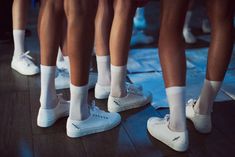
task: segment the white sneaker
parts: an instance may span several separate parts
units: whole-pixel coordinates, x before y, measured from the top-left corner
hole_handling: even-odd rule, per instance
[[[68,69],[68,66],[65,60],[57,60],[56,64],[57,68],[62,70],[63,69]]]
[[[152,96],[150,92],[144,91],[132,86],[132,88],[127,88],[127,94],[125,97],[117,98],[113,97],[110,95],[109,94],[108,103],[108,111],[113,112],[119,112],[131,109],[140,107],[146,105],[151,102],[152,98]]]
[[[57,71],[57,75],[55,79],[55,87],[57,90],[62,89],[66,89],[70,88],[70,77],[69,73],[67,69],[60,69]],[[89,90],[94,88],[97,81],[97,73],[93,72],[90,72],[89,75],[89,79],[88,86]]]
[[[58,69],[57,71],[57,75],[55,79],[55,86],[56,90],[62,89],[66,89],[70,87],[70,78],[69,73],[67,69]]]
[[[39,73],[39,68],[31,61],[32,59],[32,57],[27,54],[31,53],[28,51],[22,55],[18,57],[14,57],[14,55],[11,63],[12,70],[13,69],[20,73],[24,75],[34,75]]]
[[[211,119],[211,115],[203,115],[199,114],[194,111],[194,105],[196,104],[196,100],[190,99],[186,105],[186,117],[190,120],[191,120],[195,127],[198,132],[203,133],[210,133],[212,129]]]
[[[166,114],[165,118],[152,117],[148,119],[147,124],[147,128],[149,132],[153,137],[167,145],[173,149],[177,151],[182,152],[186,151],[188,148],[189,143],[188,138],[188,131],[186,130],[182,132],[179,132],[171,131],[168,126],[169,126],[169,116],[167,115]]]
[[[185,42],[189,44],[193,44],[196,43],[197,40],[195,36],[194,36],[189,28],[184,28],[183,31],[183,36],[185,40]]]
[[[112,113],[104,112],[94,105],[92,105],[90,109],[90,115],[86,120],[80,121],[70,120],[72,119],[68,118],[67,123],[67,135],[72,138],[80,137],[83,136],[87,135],[101,132],[109,130],[115,127],[120,124],[121,120],[121,116],[117,113]]]
[[[206,19],[205,18],[202,22],[202,31],[205,33],[210,33],[211,32],[211,28],[208,20]]]
[[[62,97],[62,95],[58,95],[58,103],[56,107],[52,109],[44,109],[40,107],[37,119],[37,125],[40,127],[49,127],[53,125],[59,118],[65,117],[69,115],[69,109],[70,103],[69,101],[65,101]]]
[[[98,99],[107,99],[109,96],[111,90],[111,86],[102,86],[97,83],[96,82],[95,89],[95,98]],[[130,88],[130,89],[134,88],[138,88],[138,89],[142,90],[142,86],[138,85],[131,84],[126,82],[126,88]]]

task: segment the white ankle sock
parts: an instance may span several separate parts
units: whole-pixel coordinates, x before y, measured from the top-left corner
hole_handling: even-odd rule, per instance
[[[126,96],[126,83],[125,85],[126,79],[126,74],[127,68],[126,64],[125,66],[117,66],[111,65],[111,96],[116,97],[122,97]]]
[[[210,81],[206,79],[204,80],[204,84],[199,98],[195,106],[194,105],[195,112],[200,114],[207,115],[211,113],[213,107],[213,103],[220,88],[222,83],[221,81]]]
[[[185,106],[185,87],[175,86],[176,87],[172,87],[166,88],[166,92],[169,105],[170,109],[170,123],[169,127],[174,131],[185,131],[186,127],[186,123]]]
[[[189,27],[190,22],[192,14],[192,11],[187,11],[185,19],[184,28],[184,29],[188,29]]]
[[[98,77],[97,83],[102,86],[110,86],[111,82],[111,78],[110,65],[110,56],[96,56],[97,63]]]
[[[15,29],[13,31],[14,47],[14,57],[18,57],[24,53],[25,53],[25,46],[24,48],[25,44],[25,30],[21,30]]]
[[[88,85],[82,86],[76,86],[72,84],[70,84],[70,93],[71,97],[70,106],[70,119],[79,121],[82,120],[83,120],[89,117],[89,110],[87,101],[88,97]]]
[[[54,108],[57,104],[58,99],[56,94],[55,85],[55,76],[56,66],[47,66],[41,65],[41,92],[40,99],[41,107],[46,109],[50,109]]]

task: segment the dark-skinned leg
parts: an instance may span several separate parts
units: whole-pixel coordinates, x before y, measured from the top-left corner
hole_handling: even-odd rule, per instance
[[[113,0],[100,0],[99,3],[96,17],[95,28],[95,40],[96,56],[97,62],[98,78],[96,87],[95,92],[96,97],[101,97],[101,95],[99,96],[100,90],[99,92],[99,88],[110,88],[111,81],[110,64],[110,50],[109,45],[111,28],[113,19]]]
[[[129,50],[130,40],[132,33],[133,18],[136,10],[135,4],[133,0],[125,0],[127,1],[119,0],[114,0],[114,17],[111,31],[110,40],[111,63],[111,79],[112,77],[111,86],[111,95],[114,97],[122,97],[126,96],[126,89],[125,85],[126,73],[126,67],[128,55]]]
[[[149,119],[147,124],[148,130],[152,136],[164,143],[173,149],[177,151],[186,151],[188,147],[188,135],[186,126],[185,107],[185,87],[186,65],[185,51],[183,38],[182,33],[184,22],[185,16],[188,6],[188,0],[175,0],[173,4],[171,0],[161,0],[161,21],[160,28],[159,51],[160,61],[161,63],[166,90],[167,97],[170,109],[170,117],[166,117],[165,120],[160,119],[155,117]]]
[[[58,51],[59,43],[58,32],[60,32],[60,24],[59,20],[61,15],[63,11],[63,1],[61,0],[57,1],[53,0],[43,0],[42,3],[40,10],[39,27],[39,33],[41,52],[41,98],[40,96],[41,105],[45,108],[54,108],[57,104],[57,98],[55,88],[55,82],[54,84],[56,65],[56,59]]]
[[[61,96],[56,96],[55,83],[56,59],[59,45],[61,28],[60,25],[60,18],[64,10],[63,4],[63,0],[43,0],[41,5],[39,18],[38,25],[39,25],[38,30],[40,42],[41,52],[41,90],[40,101],[41,105],[38,114],[37,121],[37,125],[41,127],[49,127],[55,123],[57,119],[63,117],[68,116],[69,110],[69,102],[65,101]]]
[[[95,23],[95,19],[96,9],[98,2],[97,0],[65,0],[65,8],[66,14],[68,21],[68,54],[70,59],[71,75],[71,84],[70,89],[71,95],[70,112],[66,128],[68,136],[73,138],[78,137],[84,136],[89,134],[96,133],[108,130],[118,125],[121,119],[119,114],[115,113],[109,113],[102,111],[97,107],[93,105],[88,108],[87,100],[88,92],[88,84],[89,62],[94,42]]]
[[[182,30],[184,22],[184,19],[186,11],[185,9],[188,1],[186,0],[179,0],[174,6],[170,1],[166,0],[162,2],[162,8],[163,10],[161,20],[161,26],[159,44],[159,51],[160,61],[162,66],[164,79],[167,90],[173,87],[179,87],[179,93],[180,99],[185,99],[184,95],[185,95],[183,88],[185,87],[186,67],[186,61],[184,49],[184,44],[182,36]],[[186,129],[185,122],[184,118],[185,116],[184,106],[185,100],[182,100],[182,102],[177,102],[181,108],[174,106],[176,102],[170,98],[168,98],[170,107],[170,111],[172,110],[172,114],[170,121],[170,129],[177,131],[182,131]],[[181,121],[177,120],[181,117]],[[178,112],[179,113],[175,113],[175,111]],[[176,116],[179,114],[181,116]],[[181,92],[182,89],[182,94]]]
[[[119,0],[114,0],[114,17],[111,30],[110,41],[111,63],[111,91],[108,100],[108,110],[111,112],[118,112],[143,106],[151,102],[151,93],[144,91],[138,87],[134,85],[127,85],[126,82],[127,62],[130,43],[130,40],[132,33],[133,18],[135,14],[136,6],[136,0],[125,0],[127,1]]]
[[[97,4],[97,0],[93,0],[89,1],[85,0],[65,0],[65,9],[66,17],[68,22],[67,39],[68,39],[67,46],[67,50],[70,62],[71,80],[71,84],[70,88],[71,94],[71,99],[70,118],[73,120],[82,120],[86,119],[89,115],[89,111],[87,102],[88,90],[88,83],[89,65],[94,42],[94,26],[95,16]]]
[[[211,23],[212,29],[212,40],[209,48],[208,59],[206,78],[198,101],[195,106],[195,111],[200,114],[205,115],[210,115],[215,98],[219,90],[223,80],[230,61],[233,45],[233,24],[234,2],[231,0],[226,0],[222,1],[216,0],[208,0],[208,9],[209,19]]]

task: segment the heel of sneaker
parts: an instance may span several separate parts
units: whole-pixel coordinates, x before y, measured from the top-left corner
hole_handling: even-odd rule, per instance
[[[95,87],[95,98],[98,99],[107,99],[108,98],[110,93],[110,89],[106,89],[111,87],[103,87],[98,84],[96,84]]]
[[[210,133],[212,129],[211,118],[211,116],[207,115],[197,115],[194,119],[193,124],[194,122],[195,129],[199,132],[205,134]]]
[[[55,122],[55,120],[47,121],[43,121],[38,119],[37,121],[37,125],[40,127],[46,128],[52,126]]]
[[[179,152],[183,152],[187,151],[188,147],[189,147],[188,132],[187,130],[183,138],[182,136],[182,139],[184,140],[180,141],[178,141],[180,142],[172,146],[173,149]]]
[[[55,117],[54,119],[55,115],[51,112],[48,112],[42,109],[39,109],[39,112],[37,118],[37,125],[40,127],[44,127],[44,128],[52,126],[56,121]]]
[[[68,117],[66,124],[66,133],[68,137],[73,138],[77,138],[83,136],[81,133],[81,132],[77,127],[76,129],[74,125],[73,127],[72,119],[71,121]]]

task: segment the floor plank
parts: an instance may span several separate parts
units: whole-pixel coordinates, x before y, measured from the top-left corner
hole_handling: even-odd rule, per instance
[[[0,96],[1,102],[0,117],[1,121],[0,126],[0,152],[1,152],[0,156],[7,157],[25,157],[25,156],[29,157],[33,156],[32,132],[30,118],[31,120],[30,110],[29,97],[29,93],[27,92],[14,92],[10,93],[1,93]]]
[[[85,157],[88,155],[87,154],[84,148],[82,140],[74,139],[69,138],[64,132],[62,133],[44,134],[40,134],[34,135],[34,151],[35,149],[34,156],[37,157],[79,157],[77,156]]]

